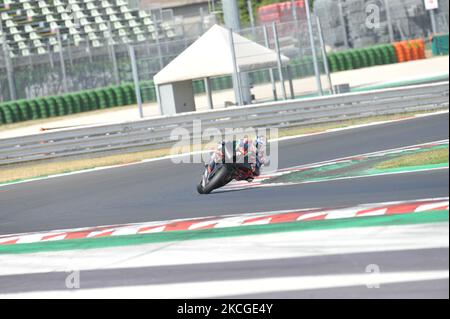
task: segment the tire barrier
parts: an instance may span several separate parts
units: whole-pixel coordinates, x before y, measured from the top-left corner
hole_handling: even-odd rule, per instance
[[[414,60],[423,59],[425,58],[425,45],[424,40],[420,39],[416,39],[418,40],[413,40],[397,42],[393,44],[398,63],[400,63]]]
[[[83,112],[128,105],[136,104],[136,96],[133,84],[124,84],[124,85],[71,93],[58,96],[52,96],[27,100],[19,100],[0,103],[0,124],[10,124],[23,121],[38,119],[42,119],[79,113]],[[144,97],[149,101],[156,101],[156,95],[154,88],[144,91],[145,86],[142,84],[143,92],[150,91],[150,95]]]
[[[377,65],[381,65],[397,63],[398,61],[394,46],[390,44],[379,45],[366,48],[349,50],[341,52],[331,53],[327,56],[329,68],[331,72],[337,72],[357,69],[369,67]]]

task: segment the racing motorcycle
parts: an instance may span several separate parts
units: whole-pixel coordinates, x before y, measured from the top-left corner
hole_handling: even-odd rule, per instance
[[[213,161],[210,163],[205,165],[205,169],[200,182],[197,186],[198,193],[203,194],[209,194],[214,190],[224,186],[233,180],[246,180],[250,182],[253,181],[254,176],[254,172],[252,168],[252,160],[254,160],[253,154],[249,154],[248,145],[240,152],[236,152],[236,141],[231,142],[222,142],[222,146],[217,155],[218,160]]]

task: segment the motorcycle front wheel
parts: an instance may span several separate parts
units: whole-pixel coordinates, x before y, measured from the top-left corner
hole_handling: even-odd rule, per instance
[[[228,169],[225,165],[218,168],[218,169],[210,180],[208,180],[205,186],[202,185],[202,181],[197,185],[197,189],[198,193],[203,194],[209,194],[215,189],[219,188],[223,186],[229,182],[228,173]]]

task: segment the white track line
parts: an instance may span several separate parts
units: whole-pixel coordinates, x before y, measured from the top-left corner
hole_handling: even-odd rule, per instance
[[[300,291],[349,287],[362,287],[368,289],[372,287],[381,287],[385,284],[408,283],[420,281],[441,280],[449,278],[448,270],[420,271],[410,272],[364,273],[312,276],[274,277],[269,278],[213,281],[185,283],[165,284],[121,287],[88,289],[83,290],[77,289],[58,291],[22,293],[1,296],[5,298],[79,298],[88,298],[92,299],[103,298],[138,298],[142,299],[169,298],[183,299],[227,297],[231,296],[294,291]]]
[[[242,186],[238,184],[232,184],[228,187],[226,186],[220,190],[225,192],[253,188],[265,188],[276,187],[291,186],[307,184],[321,183],[328,182],[344,180],[348,180],[368,178],[372,178],[381,176],[402,175],[416,173],[420,173],[434,171],[444,170],[448,170],[450,166],[445,166],[447,167],[429,168],[416,170],[412,171],[390,172],[382,173],[374,175],[349,176],[345,177],[339,177],[323,180],[310,181],[298,182],[288,182],[272,183],[251,185],[251,183],[248,185],[243,184]]]
[[[403,150],[433,144],[448,144],[450,139],[444,139],[425,143],[403,146],[398,148],[394,148],[378,151],[373,152],[356,154],[330,160],[322,161],[309,164],[301,165],[288,168],[281,170],[289,170],[315,166],[319,167],[325,164],[330,164],[345,161],[350,158],[359,157],[365,157],[377,155],[390,152]],[[266,172],[269,174],[272,172]]]
[[[392,120],[380,121],[363,124],[358,124],[350,126],[339,128],[329,129],[322,132],[312,133],[294,136],[288,136],[280,138],[275,139],[275,141],[282,141],[299,138],[325,134],[339,132],[348,130],[361,128],[380,125],[393,123],[405,121],[425,117],[449,113],[449,110],[442,110],[444,111],[432,112],[434,113],[417,114],[413,116],[405,118]]]

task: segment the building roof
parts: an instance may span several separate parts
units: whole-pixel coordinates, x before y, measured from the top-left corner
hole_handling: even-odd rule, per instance
[[[229,37],[229,30],[219,25],[214,25],[196,41],[172,61],[153,78],[156,85],[162,84],[202,78],[219,76],[232,74],[234,70],[231,45]],[[270,49],[237,34],[233,32],[233,36],[235,47],[235,53],[239,71],[243,72],[272,67],[277,66],[277,56],[276,52]],[[282,56],[283,63],[288,62],[289,58]]]

